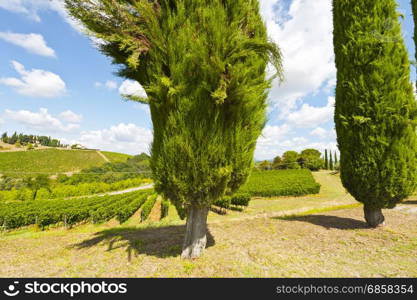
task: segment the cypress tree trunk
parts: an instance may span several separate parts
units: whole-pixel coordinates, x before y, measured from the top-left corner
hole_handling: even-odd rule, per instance
[[[384,221],[385,219],[381,209],[379,208],[372,208],[366,205],[364,205],[364,213],[365,219],[367,223],[370,227],[375,227],[382,226],[384,225]]]
[[[202,207],[192,206],[189,210],[186,223],[186,232],[183,245],[182,258],[190,259],[199,257],[205,249],[207,241],[207,218],[209,209],[206,207],[200,208]]]

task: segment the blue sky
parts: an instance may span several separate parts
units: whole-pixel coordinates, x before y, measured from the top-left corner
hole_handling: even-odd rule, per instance
[[[152,135],[152,126],[147,107],[143,105],[124,101],[120,93],[142,94],[143,90],[136,84],[113,75],[118,66],[111,65],[110,60],[97,51],[91,40],[81,33],[79,25],[69,19],[60,0],[0,0],[0,131],[32,133],[50,135],[61,139],[67,143],[80,143],[91,147],[134,154],[148,150]],[[279,44],[283,52],[286,81],[282,84],[275,83],[270,93],[268,123],[258,142],[256,159],[269,159],[293,149],[299,151],[307,147],[336,149],[333,119],[335,73],[332,40],[331,0],[261,0],[261,10],[271,38]],[[412,59],[414,55],[414,44],[412,40],[413,25],[409,0],[399,0],[400,12],[404,14],[403,33]],[[416,78],[412,69],[412,79]]]

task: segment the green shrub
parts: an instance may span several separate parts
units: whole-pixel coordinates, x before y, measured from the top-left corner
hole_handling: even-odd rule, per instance
[[[161,216],[160,218],[162,219],[166,217],[167,215],[168,217],[168,215],[170,204],[169,200],[163,199],[161,202]]]
[[[158,196],[159,195],[155,194],[150,196],[149,196],[145,203],[143,204],[141,214],[141,222],[145,221],[149,216],[154,206]]]
[[[230,207],[231,203],[231,196],[224,196],[224,197],[217,200],[213,203],[213,205],[226,209],[228,209]]]
[[[234,194],[231,198],[231,204],[237,206],[243,206],[247,207],[248,206],[251,199],[251,197],[249,193],[236,193],[238,194]]]
[[[147,199],[148,195],[148,193],[144,193],[142,194],[137,196],[137,198],[130,203],[130,204],[123,207],[118,210],[117,215],[116,217],[119,222],[122,223],[126,222],[131,216],[133,216],[136,211],[144,204]]]

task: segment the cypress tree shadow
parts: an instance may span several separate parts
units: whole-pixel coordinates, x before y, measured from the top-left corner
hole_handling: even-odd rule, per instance
[[[76,244],[70,246],[70,248],[80,249],[93,247],[100,244],[104,244],[108,246],[107,251],[111,251],[116,249],[125,248],[129,261],[131,260],[133,255],[144,254],[161,258],[170,257],[175,257],[181,255],[183,242],[185,234],[185,225],[177,226],[155,227],[145,228],[143,229],[134,227],[116,228],[105,230],[95,233],[93,238],[88,239]],[[209,230],[207,232],[207,241],[206,248],[213,246],[215,243],[214,239]]]
[[[370,228],[365,222],[354,219],[334,216],[324,215],[307,215],[305,216],[278,217],[273,219],[278,219],[282,220],[291,221],[307,222],[316,225],[321,226],[327,229],[331,229],[331,228],[344,230],[361,229]]]

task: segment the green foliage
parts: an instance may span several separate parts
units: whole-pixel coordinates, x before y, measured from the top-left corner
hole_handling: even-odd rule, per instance
[[[417,14],[417,0],[411,0],[412,10],[414,22],[414,41],[416,48],[417,49]],[[415,63],[417,63],[417,51],[415,53]],[[417,86],[417,81],[416,84]]]
[[[334,24],[334,44],[337,72],[335,121],[340,153],[341,179],[344,186],[355,198],[371,209],[390,208],[413,192],[416,182],[417,161],[416,126],[417,109],[410,80],[410,63],[401,32],[401,28],[398,18],[396,0],[359,1],[355,0],[333,0]]]
[[[116,216],[118,221],[122,223],[126,222],[130,217],[134,215],[137,210],[144,204],[148,197],[148,193],[140,193],[142,194],[136,196],[134,200],[129,204],[119,209]]]
[[[1,140],[6,143],[16,145],[16,147],[21,147],[21,145],[29,145],[38,143],[43,146],[56,147],[65,147],[65,145],[62,145],[59,140],[55,139],[53,139],[50,137],[45,136],[27,135],[22,133],[18,134],[16,132],[10,137],[9,138],[7,132],[6,132],[2,134]]]
[[[302,168],[307,168],[311,170],[312,171],[317,171],[324,167],[324,162],[322,158],[321,157],[321,152],[315,149],[306,149],[301,152],[300,157],[298,160],[299,163]]]
[[[248,206],[251,199],[251,195],[248,193],[237,193],[231,196],[231,204],[235,206],[242,206],[246,207]]]
[[[61,223],[68,225],[72,225],[84,221],[94,221],[99,222],[107,221],[117,216],[122,215],[126,218],[127,214],[123,212],[126,207],[131,207],[132,203],[136,203],[135,209],[138,205],[137,200],[147,196],[152,191],[146,190],[118,195],[110,195],[99,197],[82,198],[67,200],[46,200],[32,201],[13,203],[0,203],[0,224],[7,229],[12,229],[30,225],[37,224],[42,227],[54,224]]]
[[[127,160],[123,162],[114,162],[106,163],[102,166],[94,167],[82,170],[79,174],[74,174],[71,176],[61,175],[56,179],[60,183],[71,185],[78,185],[81,183],[89,183],[96,182],[113,183],[132,178],[147,177],[151,177],[151,171],[149,165],[149,156],[143,153],[139,155],[127,158]],[[122,156],[125,154],[119,154]]]
[[[231,205],[231,200],[232,200],[231,196],[225,196],[213,202],[213,205],[226,209],[228,209]]]
[[[261,171],[254,171],[249,178],[248,182],[238,191],[248,193],[252,196],[268,197],[277,196],[299,196],[309,194],[315,194],[320,192],[320,185],[315,182],[310,170],[306,169],[300,170],[283,170]]]
[[[300,169],[301,167],[298,161],[300,157],[298,153],[295,151],[287,151],[283,154],[282,159],[282,168],[285,169]]]
[[[261,170],[270,170],[272,169],[272,165],[269,161],[265,160],[258,164],[258,168]]]
[[[161,214],[160,219],[162,219],[168,216],[170,204],[169,200],[163,199],[162,198],[161,205]]]
[[[276,67],[278,77],[282,75],[281,56],[278,47],[268,41],[265,25],[261,17],[258,0],[179,0],[165,1],[125,0],[65,0],[66,4],[72,16],[81,21],[93,35],[105,41],[101,46],[101,51],[112,58],[114,63],[121,65],[119,75],[140,82],[149,97],[133,99],[150,105],[154,136],[152,147],[151,167],[153,171],[156,191],[173,202],[180,214],[190,206],[208,206],[227,192],[234,192],[245,182],[253,166],[253,155],[257,139],[266,121],[265,116],[267,93],[271,81],[266,78],[266,68],[269,61]]]
[[[23,180],[23,182],[33,193],[33,200],[35,199],[38,191],[42,188],[48,190],[50,190],[50,186],[51,182],[48,176],[43,174],[41,174],[34,177],[28,177]]]
[[[325,170],[328,170],[329,168],[328,153],[326,148],[325,150],[325,161],[324,166]]]
[[[329,162],[329,170],[334,170],[333,158],[331,150],[329,153],[330,157]]]
[[[139,186],[150,181],[149,179],[135,178],[124,180],[109,184],[101,182],[85,183],[81,183],[77,185],[64,185],[60,184],[52,186],[48,189],[44,186],[39,189],[35,199],[48,199],[63,198],[96,194],[127,189],[133,187]],[[22,188],[21,190],[13,189],[9,191],[0,191],[0,201],[25,200],[32,200],[26,196],[30,193],[33,198],[33,192],[29,189]]]
[[[158,197],[158,195],[156,194],[152,194],[154,195],[149,196],[145,202],[142,207],[141,214],[141,222],[145,221],[149,216],[155,204]]]

